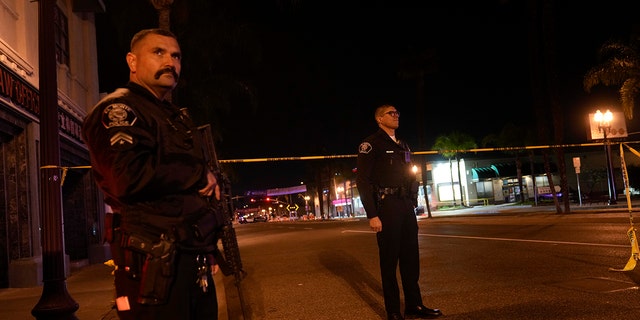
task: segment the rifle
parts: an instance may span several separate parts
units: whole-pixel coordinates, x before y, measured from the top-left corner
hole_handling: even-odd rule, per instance
[[[224,276],[234,275],[234,283],[237,288],[241,309],[244,314],[244,304],[241,286],[241,280],[246,276],[246,272],[243,270],[237,238],[233,225],[234,215],[234,209],[230,182],[228,178],[222,171],[219,164],[213,140],[213,136],[211,130],[211,126],[209,124],[198,127],[202,139],[204,152],[209,168],[216,178],[220,191],[220,200],[216,199],[215,195],[211,196],[211,201],[213,208],[219,212],[218,216],[222,216],[223,222],[219,234],[223,249],[220,256],[216,256],[217,261]]]

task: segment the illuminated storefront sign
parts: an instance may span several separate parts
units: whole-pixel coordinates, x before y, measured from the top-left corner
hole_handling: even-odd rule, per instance
[[[40,114],[39,94],[38,90],[11,71],[4,65],[0,62],[0,95],[8,98],[19,107],[25,110],[39,118]],[[62,109],[58,107],[58,122],[60,130],[79,140],[80,140],[81,122]]]
[[[39,97],[38,91],[32,86],[16,75],[0,63],[0,95],[5,96],[22,108],[30,112],[31,113],[39,116],[40,112]]]

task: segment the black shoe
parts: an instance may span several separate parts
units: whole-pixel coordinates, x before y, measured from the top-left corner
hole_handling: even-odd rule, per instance
[[[404,320],[403,316],[399,313],[390,313],[392,314],[388,314],[388,320]]]
[[[442,315],[441,311],[438,309],[432,309],[428,308],[423,305],[419,305],[421,306],[417,306],[414,308],[405,310],[405,317],[408,319],[422,318],[420,319],[428,318],[436,318]]]

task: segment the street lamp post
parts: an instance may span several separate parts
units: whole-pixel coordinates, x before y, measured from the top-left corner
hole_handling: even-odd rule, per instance
[[[339,217],[342,218],[344,213],[345,215],[346,213],[346,209],[345,211],[346,203],[340,206],[340,212],[338,209],[338,204],[342,201],[339,201],[343,199],[341,196],[341,195],[344,191],[344,187],[342,186],[337,186],[336,189],[336,210],[338,214]]]
[[[309,216],[309,203],[308,203],[310,199],[310,196],[306,195],[307,196],[304,196],[305,203],[305,207],[306,215]]]
[[[308,218],[309,214],[309,203],[308,203],[311,198],[309,195],[298,194],[298,197],[304,200],[305,202],[305,214]]]
[[[608,205],[615,205],[617,202],[617,196],[616,192],[615,187],[611,157],[611,152],[610,143],[608,138],[611,128],[611,123],[613,119],[613,115],[611,111],[607,109],[605,113],[603,113],[599,110],[597,110],[594,116],[594,120],[598,125],[598,129],[603,133],[605,154],[606,156],[606,163],[608,188],[609,198]]]

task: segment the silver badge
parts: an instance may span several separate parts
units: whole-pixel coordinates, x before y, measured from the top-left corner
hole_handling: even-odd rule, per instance
[[[364,142],[360,144],[359,149],[359,153],[368,154],[372,149],[372,145],[368,142]]]
[[[102,120],[103,125],[107,128],[127,126],[133,126],[137,119],[137,117],[133,110],[128,106],[124,104],[120,103],[116,103],[108,106],[104,109]]]

